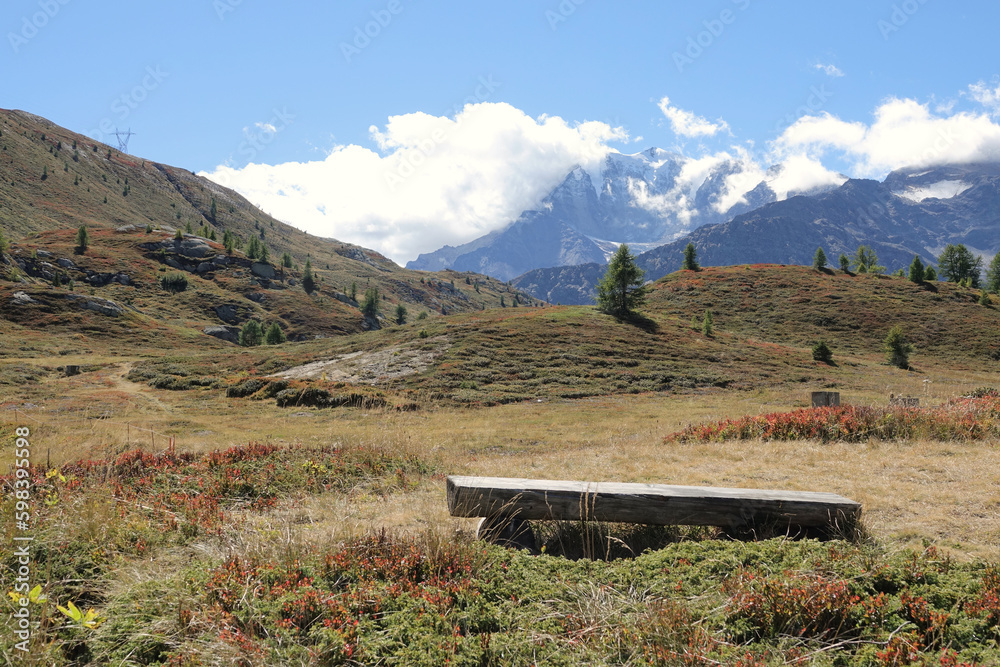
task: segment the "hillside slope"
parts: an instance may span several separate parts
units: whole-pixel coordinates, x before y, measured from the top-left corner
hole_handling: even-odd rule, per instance
[[[201,331],[205,326],[240,326],[252,317],[279,322],[292,336],[309,337],[350,333],[374,326],[356,307],[370,286],[382,295],[382,325],[394,321],[396,305],[407,307],[411,319],[426,311],[430,316],[475,311],[502,305],[537,305],[537,301],[483,275],[447,271],[428,273],[403,269],[374,251],[304,233],[265,214],[236,193],[184,170],[126,155],[26,112],[0,110],[0,229],[12,242],[10,260],[0,261],[0,284],[15,277],[17,283],[0,287],[4,319],[24,327],[40,326],[46,318],[32,316],[32,307],[7,308],[16,290],[43,301],[56,276],[91,296],[110,298],[120,305],[131,304],[154,319]],[[253,273],[251,263],[238,250],[225,267],[210,260],[226,254],[221,244],[189,233],[184,243],[189,252],[173,245],[174,230],[188,228],[221,240],[227,231],[244,243],[254,236],[269,248],[270,262]],[[192,289],[169,298],[158,284],[164,272],[185,271]],[[90,230],[91,248],[80,257],[74,254],[74,230],[82,224]],[[310,297],[301,288],[302,270],[308,258],[320,286]],[[277,265],[286,251],[294,266],[286,270]],[[71,302],[61,296],[48,306],[67,306]],[[105,324],[77,322],[99,332]],[[89,310],[82,318],[101,317],[100,312]],[[217,309],[228,305],[222,316]]]
[[[654,285],[645,311],[655,326],[636,327],[582,306],[494,310],[345,338],[284,346],[281,351],[251,351],[232,363],[214,360],[203,364],[210,378],[246,379],[249,370],[299,385],[342,394],[347,386],[366,386],[426,405],[439,404],[486,405],[523,401],[653,392],[681,392],[717,387],[747,390],[781,386],[836,387],[868,387],[873,378],[919,379],[924,372],[1000,371],[1000,314],[995,303],[979,305],[977,291],[950,285],[915,285],[904,279],[819,272],[804,267],[754,266],[717,268],[672,274]],[[916,373],[886,367],[881,343],[890,328],[901,325],[917,348],[911,359]],[[810,347],[822,339],[833,349],[834,365],[813,361]],[[701,331],[704,311],[712,310],[716,326],[709,336]],[[150,363],[149,375],[164,374],[170,361]]]

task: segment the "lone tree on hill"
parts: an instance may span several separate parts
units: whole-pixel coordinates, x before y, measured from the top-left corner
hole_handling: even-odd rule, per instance
[[[818,247],[814,255],[813,262],[813,268],[817,270],[822,270],[826,266],[828,262],[827,257],[822,247]]]
[[[850,263],[854,267],[857,273],[869,273],[879,275],[885,271],[885,267],[878,264],[878,258],[876,252],[871,248],[865,245],[860,245]]]
[[[841,270],[845,273],[849,273],[850,264],[850,260],[846,254],[841,253],[839,257],[839,265]]]
[[[303,288],[307,294],[311,294],[315,289],[316,285],[311,268],[311,261],[307,258],[303,273],[302,280]]]
[[[76,245],[75,250],[76,254],[84,254],[88,248],[89,244],[89,235],[85,225],[81,225],[78,229],[76,240]]]
[[[365,293],[365,300],[361,306],[361,310],[365,316],[372,318],[376,317],[380,300],[380,296],[377,289],[373,287],[369,287]]]
[[[395,310],[396,320],[397,325],[403,325],[407,323],[408,312],[404,304],[398,304]]]
[[[968,283],[970,287],[978,288],[980,284],[980,274],[982,267],[982,257],[973,255],[963,244],[948,244],[937,261],[942,276],[950,282],[961,283]]]
[[[217,220],[217,213],[218,211],[217,207],[217,203],[214,197],[211,199],[211,203],[209,215],[209,220],[214,224]]]
[[[637,311],[645,302],[646,290],[643,283],[645,273],[637,264],[627,245],[622,244],[611,259],[605,274],[597,285],[597,304],[600,311],[620,319],[627,319],[637,315]]]
[[[1000,252],[991,261],[986,273],[986,288],[989,292],[996,293],[1000,293]],[[0,251],[2,251],[2,241],[0,241]]]
[[[923,264],[918,255],[915,255],[913,260],[910,265],[908,277],[910,281],[919,284],[923,283],[925,278],[925,269]]]
[[[684,252],[684,257],[682,265],[682,269],[686,270],[697,271],[701,269],[697,261],[697,254],[696,249],[693,243],[689,242],[685,247]]]
[[[924,278],[925,282],[933,282],[938,280],[937,272],[933,266],[928,264],[925,268],[924,274]]]
[[[827,364],[831,364],[833,360],[832,352],[828,345],[823,341],[821,340],[812,347],[812,356],[814,360]]]
[[[905,369],[909,368],[909,364],[908,359],[914,348],[909,342],[902,327],[898,325],[890,330],[883,344],[883,348],[887,356],[888,363],[901,369]]]

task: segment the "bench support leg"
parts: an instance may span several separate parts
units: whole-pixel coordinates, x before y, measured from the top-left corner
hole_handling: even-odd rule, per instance
[[[530,525],[527,521],[513,517],[499,515],[482,518],[477,527],[476,538],[484,540],[497,545],[522,549],[526,549],[533,553],[539,553],[533,531]]]

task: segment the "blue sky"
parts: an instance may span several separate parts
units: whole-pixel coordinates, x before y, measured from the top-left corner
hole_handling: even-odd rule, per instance
[[[948,121],[961,135],[944,159],[989,155],[977,137],[994,132],[1000,94],[995,32],[1000,19],[998,3],[927,0],[819,3],[718,0],[699,3],[585,0],[485,3],[388,0],[330,3],[193,0],[85,3],[80,0],[6,0],[0,18],[5,43],[0,46],[0,106],[31,111],[78,132],[113,142],[104,130],[132,128],[131,153],[214,176],[278,216],[311,231],[375,247],[401,262],[446,243],[459,243],[506,223],[575,164],[599,158],[602,149],[633,153],[655,145],[695,158],[726,153],[763,166],[794,154],[807,156],[832,172],[875,178],[915,157],[889,142],[892,137],[939,133]],[[413,157],[435,165],[399,186],[375,176]],[[483,185],[445,186],[470,170]],[[904,119],[876,133],[880,115]],[[349,180],[383,180],[371,191]]]

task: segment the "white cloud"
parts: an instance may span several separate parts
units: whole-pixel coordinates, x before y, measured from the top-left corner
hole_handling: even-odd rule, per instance
[[[713,136],[721,132],[731,134],[729,126],[725,121],[720,119],[714,123],[693,113],[670,105],[670,99],[665,96],[660,101],[658,105],[661,111],[668,120],[674,133],[679,136],[689,138],[709,136]]]
[[[525,210],[534,208],[576,165],[596,177],[611,149],[608,143],[630,141],[626,130],[598,122],[570,123],[555,115],[532,118],[506,103],[469,104],[453,117],[414,113],[390,117],[384,125],[369,128],[371,146],[338,145],[321,160],[273,165],[251,164],[239,169],[221,166],[206,176],[245,195],[251,201],[280,218],[317,235],[337,238],[377,250],[401,263],[442,246],[465,243],[508,224]],[[687,156],[669,192],[652,191],[639,179],[627,183],[632,203],[691,227],[698,224],[695,199],[699,189],[718,167],[726,168],[725,185],[713,208],[723,214],[745,199],[746,194],[764,180],[780,200],[797,193],[842,184],[846,177],[823,166],[834,157],[851,176],[879,178],[899,167],[1000,160],[1000,127],[987,113],[960,112],[907,99],[891,98],[879,105],[869,122],[843,120],[828,113],[801,117],[762,151],[753,151],[750,142],[721,151]],[[658,104],[679,137],[706,137],[730,130],[725,121],[711,122],[674,107],[665,96]],[[1000,108],[1000,89],[980,83],[970,86],[965,96],[989,108]],[[268,131],[266,124],[257,123],[257,130]]]
[[[834,65],[832,64],[816,64],[815,68],[822,71],[826,74],[831,77],[837,78],[845,76],[844,72]]]
[[[780,160],[792,156],[806,156],[814,160],[820,160],[831,151],[841,152],[852,163],[857,176],[881,177],[892,170],[907,166],[917,167],[983,161],[1000,160],[1000,127],[984,114],[960,112],[949,115],[931,112],[928,106],[911,99],[892,98],[880,105],[874,113],[874,122],[868,125],[860,122],[846,122],[826,113],[819,116],[805,116],[788,128],[773,144],[774,153]]]
[[[607,142],[628,140],[625,130],[597,122],[571,124],[554,115],[534,119],[506,103],[469,104],[453,118],[417,113],[391,117],[383,128],[372,126],[369,133],[378,151],[355,145],[336,146],[323,160],[272,165],[251,164],[239,169],[223,166],[202,175],[234,189],[275,216],[311,233],[352,242],[374,249],[400,262],[415,258],[416,254],[470,241],[517,218],[522,211],[533,207],[577,165],[594,172],[610,150]]]
[[[974,100],[985,107],[994,115],[1000,114],[1000,84],[995,88],[991,88],[986,82],[981,81],[969,86],[969,94]]]
[[[777,173],[767,175],[766,181],[780,201],[795,194],[806,193],[821,187],[840,186],[848,179],[844,176],[829,170],[816,160],[804,155],[792,155],[784,159]]]

